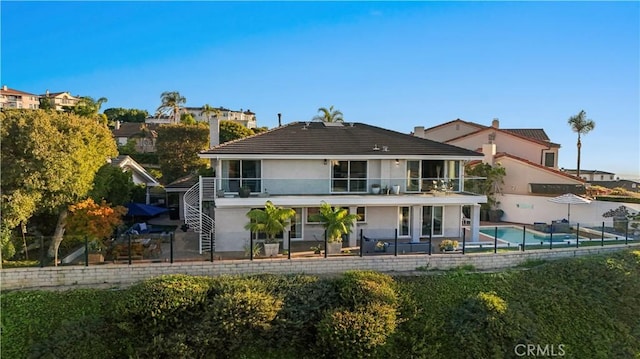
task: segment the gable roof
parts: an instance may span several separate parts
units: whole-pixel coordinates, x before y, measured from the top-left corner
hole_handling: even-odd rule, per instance
[[[21,95],[34,96],[38,97],[40,95],[37,95],[30,93],[22,91],[9,88],[6,88],[6,90],[4,86],[2,87],[0,87],[0,93],[4,95]]]
[[[483,129],[488,126],[486,126],[472,122],[463,120],[458,118],[454,120],[447,122],[428,128],[424,129],[425,133],[432,130],[442,127],[445,127],[455,123],[461,123],[469,125],[473,127],[477,127],[479,129]]]
[[[560,144],[553,143],[548,140],[539,139],[543,137],[548,138],[542,129],[535,130],[531,129],[502,129],[491,127],[485,127],[476,131],[447,140],[445,143],[449,143],[463,138],[473,136],[483,132],[492,131],[500,132],[508,135],[518,137],[527,141],[532,142],[538,143],[545,146],[556,147],[560,148]],[[526,135],[528,133],[534,135],[534,133],[536,137],[530,137]]]
[[[128,169],[135,172],[139,176],[143,178],[148,186],[159,186],[160,184],[158,180],[152,175],[141,165],[128,155],[118,155],[120,156],[111,159],[111,165],[123,169]]]
[[[234,155],[238,154],[251,155],[278,155],[282,156],[293,155],[331,155],[389,156],[426,155],[456,157],[473,158],[482,157],[480,153],[455,146],[421,138],[406,134],[362,123],[328,123],[313,121],[315,122],[295,122],[239,140],[224,143],[201,153],[201,157],[213,157],[224,154]]]
[[[155,137],[158,135],[155,132],[159,126],[159,124],[151,124],[132,122],[122,122],[119,129],[113,129],[112,133],[114,137],[125,137],[129,138],[142,133],[145,126],[147,130],[151,131],[152,136]]]

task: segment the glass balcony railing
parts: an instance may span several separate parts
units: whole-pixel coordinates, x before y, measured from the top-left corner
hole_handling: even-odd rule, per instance
[[[216,187],[220,193],[238,194],[241,187],[248,187],[253,194],[267,193],[271,195],[315,195],[338,194],[395,194],[399,193],[414,194],[444,192],[457,193],[462,192],[481,193],[482,185],[478,182],[484,182],[484,178],[469,179],[451,178],[440,179],[436,178],[339,178],[305,179],[277,178],[216,178]]]

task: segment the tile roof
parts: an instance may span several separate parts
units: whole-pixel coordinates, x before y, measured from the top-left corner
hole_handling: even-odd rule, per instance
[[[202,155],[239,154],[276,155],[369,155],[373,156],[434,155],[477,157],[483,155],[476,152],[455,146],[420,138],[414,136],[361,123],[326,123],[314,121],[315,122],[295,122],[246,138],[225,143],[203,152]],[[377,146],[378,150],[373,149]]]
[[[40,96],[34,94],[22,91],[9,88],[6,89],[6,90],[2,87],[0,87],[0,93],[4,95],[21,95],[36,96]]]
[[[131,122],[122,122],[119,129],[113,129],[112,133],[114,137],[131,137],[135,135],[143,133],[143,128],[145,127],[154,134],[155,130],[159,127],[159,124],[150,124]]]
[[[541,141],[550,141],[550,140],[547,135],[543,129],[503,129],[503,131],[510,132],[516,134],[520,136],[538,140]]]

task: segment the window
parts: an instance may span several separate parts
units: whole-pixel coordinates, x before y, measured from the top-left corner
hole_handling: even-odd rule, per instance
[[[366,211],[365,207],[357,207],[357,212],[358,218],[357,223],[366,223]]]
[[[367,192],[367,161],[336,161],[332,161],[332,192]]]
[[[443,235],[443,229],[442,225],[443,221],[443,206],[424,206],[422,210],[422,236],[428,236],[432,235],[436,236]]]
[[[295,212],[295,216],[291,221],[290,229],[290,233],[291,239],[301,239],[303,238],[302,231],[302,219],[303,217],[302,212],[303,214],[302,208],[293,208]]]
[[[311,219],[312,216],[318,214],[319,214],[319,207],[311,207],[307,208],[307,213],[306,222],[309,223],[319,223],[319,221],[315,220],[315,221]]]
[[[222,186],[225,191],[232,192],[238,192],[241,186],[247,186],[251,188],[251,192],[261,192],[261,162],[258,160],[222,160]]]
[[[549,167],[554,167],[555,165],[555,153],[551,152],[546,152],[544,155],[544,166]]]
[[[430,191],[436,189],[433,181],[446,181],[451,189],[456,190],[460,190],[460,161],[428,160],[407,160],[407,192]],[[439,188],[441,188],[442,182]]]
[[[398,237],[407,237],[411,235],[411,224],[410,207],[399,207],[398,216]]]

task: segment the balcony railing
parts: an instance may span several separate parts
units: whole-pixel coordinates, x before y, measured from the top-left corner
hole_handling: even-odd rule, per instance
[[[252,194],[267,193],[271,195],[315,195],[338,194],[369,194],[402,193],[413,194],[439,192],[465,192],[479,193],[481,186],[475,185],[476,181],[484,181],[484,178],[464,179],[462,182],[460,178],[337,178],[298,179],[284,178],[217,178],[217,187],[223,194],[238,194],[241,187],[249,187]],[[466,187],[477,190],[470,191]]]

